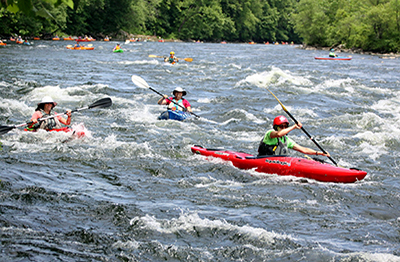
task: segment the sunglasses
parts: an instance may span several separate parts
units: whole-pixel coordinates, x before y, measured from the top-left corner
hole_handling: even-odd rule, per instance
[[[287,124],[283,124],[278,126],[279,127],[282,129],[284,129],[288,127],[288,125]]]

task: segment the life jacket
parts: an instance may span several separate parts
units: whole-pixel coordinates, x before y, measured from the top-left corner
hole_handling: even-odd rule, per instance
[[[168,62],[173,64],[177,62],[175,58],[169,57],[167,61],[168,61]]]
[[[49,130],[54,129],[58,129],[62,127],[62,126],[60,122],[57,118],[58,117],[54,117],[41,121],[40,120],[40,124],[39,128],[42,129]],[[39,111],[42,113],[42,117],[41,118],[49,117],[50,116],[54,116],[54,113],[52,112],[51,111],[49,115],[42,110]]]
[[[334,52],[330,52],[329,55],[329,57],[336,57],[335,53]]]
[[[260,156],[263,155],[287,155],[288,153],[287,141],[287,137],[286,136],[282,136],[284,137],[280,137],[284,140],[282,141],[279,137],[278,139],[277,137],[278,143],[274,145],[268,145],[263,142],[264,138],[263,137],[259,145],[258,152]]]
[[[182,111],[182,108],[186,108],[185,107],[183,104],[183,99],[181,99],[178,101],[177,101],[172,98],[171,100],[175,102],[170,102],[168,105],[168,110],[173,110],[171,111],[180,110]],[[179,104],[181,106],[179,106],[175,104]]]

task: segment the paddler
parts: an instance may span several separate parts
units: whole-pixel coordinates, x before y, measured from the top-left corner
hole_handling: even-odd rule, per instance
[[[329,55],[329,57],[336,57],[338,56],[334,53],[334,49],[331,49]]]
[[[113,51],[116,51],[121,49],[121,47],[119,43],[114,47]]]
[[[165,57],[164,60],[164,62],[168,62],[172,64],[174,64],[180,61],[179,60],[179,59],[175,57],[175,54],[173,50],[172,52],[171,50],[170,55],[169,57]]]
[[[58,104],[49,96],[45,96],[40,103],[38,103],[34,113],[33,114],[31,120],[34,123],[28,128],[32,130],[39,129],[43,129],[48,130],[62,128],[62,124],[67,125],[71,125],[71,110],[66,110],[67,120],[60,115],[43,121],[38,122],[38,119],[42,118],[56,115],[57,113],[51,110]]]
[[[304,154],[313,155],[320,155],[330,157],[330,154],[327,152],[326,154],[320,151],[318,151],[305,147],[299,145],[287,136],[288,133],[296,129],[301,129],[302,125],[300,122],[289,127],[289,122],[286,117],[281,115],[276,117],[273,122],[273,129],[267,131],[265,135],[261,141],[258,150],[259,155],[288,155],[288,148],[293,149]]]
[[[168,105],[168,110],[171,110],[176,111],[174,110],[187,111],[192,112],[191,106],[189,102],[185,99],[183,97],[188,93],[180,87],[177,87],[172,91],[173,97],[169,97],[166,95],[159,99],[158,104],[161,105]],[[173,102],[170,101],[172,100]]]

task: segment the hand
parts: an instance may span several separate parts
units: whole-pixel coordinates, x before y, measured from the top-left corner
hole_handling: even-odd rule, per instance
[[[302,124],[303,123],[299,122],[298,123],[294,125],[296,129],[301,129],[302,128]]]
[[[70,118],[72,113],[71,110],[67,110],[66,113],[66,114],[68,117],[69,118]]]
[[[321,156],[323,156],[330,157],[330,156],[329,152],[324,153],[319,151],[316,151],[316,155]]]

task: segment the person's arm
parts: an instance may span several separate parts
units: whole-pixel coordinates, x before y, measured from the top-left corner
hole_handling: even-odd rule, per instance
[[[281,137],[287,134],[295,129],[301,129],[302,125],[299,121],[298,124],[293,125],[290,127],[283,129],[282,129],[278,131],[275,130],[270,133],[270,138],[274,138]]]
[[[62,124],[66,125],[70,125],[71,123],[71,110],[67,110],[66,115],[69,117],[66,119],[64,118],[60,116],[59,115],[58,119]]]
[[[330,157],[330,155],[328,151],[327,154],[322,153],[324,152],[314,150],[306,147],[301,146],[297,144],[296,143],[293,147],[293,149],[304,154],[313,155],[320,155],[328,157]]]
[[[168,96],[166,95],[163,96],[163,97],[158,100],[158,104],[161,105],[166,105],[168,102],[167,103],[168,99],[167,101]]]
[[[183,104],[187,111],[192,112],[191,106],[189,102],[185,99],[183,99]]]
[[[39,118],[43,117],[41,116],[43,115],[39,112],[41,111],[35,111],[32,116],[31,119],[31,120],[33,123],[37,123]]]

